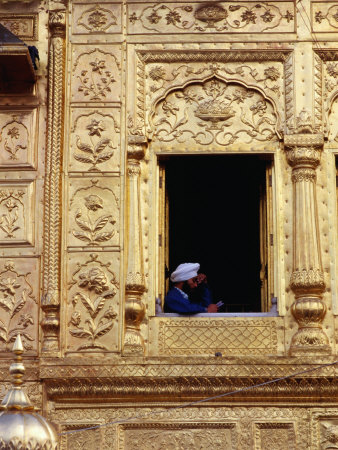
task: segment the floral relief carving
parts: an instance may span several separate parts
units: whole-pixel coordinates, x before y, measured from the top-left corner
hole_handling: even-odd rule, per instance
[[[7,152],[7,160],[16,161],[21,158],[22,151],[27,150],[27,145],[29,137],[28,131],[26,127],[23,123],[19,121],[17,116],[14,115],[12,120],[4,125],[1,129],[0,134],[0,145],[3,145],[4,150]]]
[[[209,145],[214,142],[219,145],[229,145],[235,142],[240,136],[243,141],[246,137],[246,143],[250,143],[254,140],[263,141],[276,140],[277,117],[271,104],[258,92],[235,83],[227,83],[214,77],[201,84],[191,84],[184,88],[170,93],[161,101],[157,104],[152,120],[154,131],[154,140],[165,142],[177,141],[184,142],[190,139],[201,145]]]
[[[30,40],[38,40],[37,29],[37,15],[25,14],[0,14],[0,23],[3,25],[14,34],[21,39]]]
[[[76,269],[73,273],[69,285],[72,290],[71,300],[73,308],[68,325],[70,335],[78,339],[83,339],[84,343],[77,347],[77,351],[81,350],[100,349],[108,350],[107,346],[100,341],[100,338],[106,335],[113,327],[117,314],[114,310],[111,300],[115,297],[119,285],[115,275],[110,269],[110,263],[105,264],[99,261],[97,254],[90,254],[90,259],[82,264],[78,263]]]
[[[314,25],[313,23],[314,29],[319,28],[321,32],[331,27],[337,30],[338,26],[338,7],[337,3],[325,2],[325,4],[315,3],[314,6],[313,17]]]
[[[78,184],[79,188],[75,190],[70,200],[70,211],[69,218],[72,220],[70,226],[72,238],[71,244],[78,246],[82,240],[85,244],[80,245],[93,246],[114,245],[118,242],[118,225],[117,223],[119,211],[119,196],[115,194],[115,190],[110,189],[112,185],[118,183],[117,176],[106,181],[107,186],[100,186],[97,179],[92,179],[89,184],[84,185],[80,180],[76,184],[74,181],[74,189]]]
[[[0,228],[5,234],[5,238],[11,238],[15,237],[15,232],[21,228],[18,224],[19,213],[18,212],[20,206],[23,207],[22,198],[24,194],[24,190],[0,190],[0,205],[6,210],[0,217]]]
[[[4,268],[0,273],[0,345],[3,344],[5,350],[10,350],[13,343],[20,332],[25,350],[33,349],[31,342],[35,340],[31,329],[35,322],[32,313],[32,302],[36,304],[36,299],[33,294],[33,290],[27,278],[30,273],[22,274],[18,273],[12,261],[6,261]]]
[[[178,31],[201,32],[234,32],[232,31],[252,32],[253,30],[261,32],[268,31],[277,28],[286,29],[292,32],[294,19],[294,7],[291,2],[287,2],[283,7],[277,3],[258,3],[253,5],[247,4],[239,4],[234,2],[228,3],[220,3],[214,4],[211,2],[201,6],[180,4],[174,7],[163,4],[147,6],[140,13],[138,9],[129,6],[129,22],[132,30],[140,28],[150,31],[161,32],[165,30],[168,32]]]
[[[88,30],[92,33],[103,32],[107,31],[109,28],[117,24],[117,19],[111,10],[104,8],[103,9],[100,5],[96,5],[89,9],[84,11],[76,22],[78,26],[81,26]]]
[[[75,153],[74,158],[78,161],[87,164],[91,164],[91,167],[87,170],[92,171],[99,171],[97,165],[109,160],[113,155],[113,151],[104,151],[108,148],[112,149],[117,147],[113,147],[111,139],[107,138],[101,138],[101,132],[105,131],[105,126],[102,121],[93,119],[87,126],[88,133],[91,143],[87,144],[82,142],[79,136],[77,136],[76,145],[79,150],[86,154],[86,155]]]
[[[87,210],[87,220],[82,219],[82,210],[77,210],[75,217],[75,222],[82,231],[73,231],[73,235],[78,239],[85,242],[88,245],[100,245],[100,243],[105,242],[111,239],[115,233],[114,230],[106,231],[102,231],[109,222],[113,226],[116,222],[111,215],[100,215],[99,217],[95,214],[99,209],[103,209],[103,199],[96,195],[90,195],[85,198],[84,204]]]
[[[113,84],[117,83],[116,75],[120,68],[120,65],[115,55],[111,53],[105,52],[97,48],[88,53],[81,54],[76,60],[74,67],[74,75],[76,82],[76,90],[85,100],[96,101],[108,101],[113,95],[118,88],[116,86],[113,93],[112,88]],[[73,99],[76,95],[73,91]]]
[[[296,450],[296,445],[294,427],[293,423],[277,423],[272,422],[266,423],[256,424],[256,442],[255,449],[259,450],[262,449],[287,450]]]

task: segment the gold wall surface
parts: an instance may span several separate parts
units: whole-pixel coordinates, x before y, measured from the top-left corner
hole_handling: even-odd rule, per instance
[[[318,1],[226,2],[178,1],[47,0],[19,1],[5,0],[0,3],[0,22],[27,44],[37,46],[40,56],[33,88],[0,93],[0,391],[2,398],[9,384],[10,349],[19,331],[25,348],[25,385],[30,398],[59,427],[61,449],[302,449],[338,449],[337,356],[338,325],[336,160],[338,152],[338,3]],[[155,300],[161,289],[159,226],[160,201],[158,157],[189,154],[270,154],[274,161],[274,207],[273,230],[274,288],[278,303],[278,314],[173,317],[155,315]]]

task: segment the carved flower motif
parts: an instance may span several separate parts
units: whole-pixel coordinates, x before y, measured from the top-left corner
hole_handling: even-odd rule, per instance
[[[18,206],[16,202],[11,198],[10,198],[4,203],[7,208],[10,212],[15,208]]]
[[[105,61],[101,60],[100,61],[97,57],[96,60],[91,62],[90,61],[90,65],[94,68],[92,69],[95,73],[96,70],[99,74],[101,74],[103,73],[103,69],[105,69]]]
[[[261,117],[265,114],[267,107],[264,101],[258,101],[256,104],[251,106],[250,109],[252,112],[253,110],[253,114],[257,114]]]
[[[26,327],[30,325],[28,324],[34,324],[33,316],[31,314],[27,313],[21,315],[19,320],[18,325],[22,325],[23,328],[28,328]]]
[[[81,320],[81,315],[78,311],[74,311],[72,314],[71,318],[69,322],[69,326],[70,325],[78,326],[80,324]]]
[[[106,312],[105,311],[104,318],[111,319],[115,319],[117,315],[113,310],[111,306],[110,306]]]
[[[133,12],[133,14],[129,16],[129,20],[133,25],[138,19],[138,18],[135,12]]]
[[[246,24],[253,23],[253,24],[257,23],[255,22],[257,18],[256,14],[254,12],[250,10],[247,10],[243,12],[241,16],[242,22],[246,22]]]
[[[9,278],[4,278],[0,279],[0,291],[2,291],[6,293],[11,295],[15,295],[15,290],[21,286],[17,281],[16,278],[12,278],[8,277]]]
[[[99,196],[95,195],[91,195],[87,197],[85,197],[86,203],[85,201],[85,205],[87,209],[92,211],[96,211],[103,208],[103,201]]]
[[[328,63],[327,66],[327,71],[329,75],[335,78],[337,78],[338,76],[338,64],[336,63]]]
[[[150,23],[155,24],[157,24],[160,20],[162,17],[156,13],[158,12],[154,10],[147,18],[148,19]]]
[[[160,81],[158,80],[164,79],[165,75],[165,71],[162,67],[158,66],[157,66],[150,70],[149,75],[151,79],[155,81]]]
[[[11,137],[13,139],[18,139],[19,137],[19,129],[16,127],[12,127],[14,128],[9,129],[7,133],[7,135]]]
[[[167,117],[169,117],[171,114],[176,115],[176,112],[174,111],[179,111],[179,108],[175,106],[170,102],[166,101],[164,101],[162,106],[162,110],[163,110]]]
[[[81,287],[87,287],[88,290],[94,290],[98,295],[104,291],[108,290],[107,279],[103,271],[96,267],[91,269],[87,272],[80,274],[79,277],[80,280],[77,284]]]
[[[267,10],[263,15],[261,15],[262,20],[263,18],[263,22],[268,23],[272,21],[275,16],[276,15],[274,15],[269,11],[271,10]]]
[[[290,13],[287,9],[285,16],[283,16],[287,21],[288,23],[294,19],[294,17],[292,13]]]
[[[98,121],[94,119],[93,119],[91,123],[86,127],[90,132],[89,131],[89,136],[93,136],[96,135],[100,137],[101,135],[101,131],[104,131],[105,129],[104,125],[103,125],[102,121]]]
[[[98,10],[95,11],[89,15],[88,20],[89,26],[90,24],[93,28],[98,29],[102,28],[107,22],[107,18],[105,14],[100,11],[96,11]]]
[[[176,11],[170,11],[165,17],[167,21],[167,25],[171,24],[176,25],[176,23],[180,23],[181,22],[181,18],[180,14]]]
[[[269,79],[273,81],[277,81],[280,77],[280,75],[279,70],[274,67],[268,67],[268,68],[264,70],[264,75],[265,75],[267,79]]]
[[[323,19],[324,21],[325,17],[322,13],[323,12],[319,11],[315,13],[315,21],[319,23],[323,22],[322,21]]]
[[[337,11],[333,16],[333,17],[336,21],[337,23],[338,21],[338,9]]]

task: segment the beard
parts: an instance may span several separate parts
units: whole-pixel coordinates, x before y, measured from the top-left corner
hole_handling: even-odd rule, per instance
[[[186,293],[189,296],[192,292],[193,290],[189,285],[187,281],[185,281],[182,287],[182,291]]]

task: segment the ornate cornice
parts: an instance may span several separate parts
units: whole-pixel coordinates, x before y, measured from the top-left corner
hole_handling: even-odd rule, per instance
[[[47,380],[46,385],[47,396],[52,400],[73,400],[81,398],[109,401],[115,401],[119,399],[126,401],[139,398],[143,401],[158,400],[175,401],[182,400],[182,396],[186,396],[190,399],[196,399],[228,393],[252,386],[252,388],[228,397],[226,400],[233,402],[253,399],[257,401],[280,401],[299,402],[300,398],[304,402],[313,402],[320,398],[328,402],[337,403],[338,393],[338,379],[334,377],[317,378],[313,377],[300,377],[286,379],[260,386],[254,387],[259,384],[271,382],[273,378],[245,377],[240,379],[233,377],[202,377],[149,378],[138,377],[122,378],[118,377],[105,379],[101,378],[84,379],[76,378],[64,380]],[[218,401],[225,401],[221,397]]]
[[[139,50],[137,53],[142,61],[146,63],[161,62],[209,62],[237,62],[260,61],[279,61],[284,62],[292,52],[292,50],[247,50],[243,51],[239,50],[226,50],[212,51],[208,50],[204,51],[197,51],[189,50],[189,53],[185,50],[173,50],[164,52],[160,51]]]

